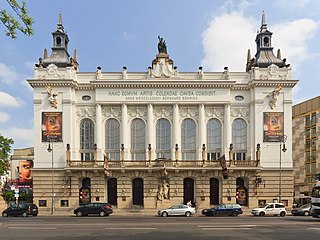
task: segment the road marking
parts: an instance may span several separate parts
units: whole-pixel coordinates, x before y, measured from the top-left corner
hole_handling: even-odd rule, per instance
[[[310,230],[315,230],[320,231],[320,228],[307,228]]]
[[[13,229],[28,230],[54,230],[58,228],[53,227],[35,227],[33,228],[29,226],[30,227],[8,227],[9,229]]]
[[[238,227],[234,228],[230,227],[220,227],[218,228],[212,227],[210,228],[202,228],[202,230],[215,230],[213,231],[221,230],[225,231],[226,230],[230,230],[234,231],[239,230],[250,230],[253,228],[245,227]]]
[[[135,228],[131,228],[133,227],[129,228],[123,228],[125,227],[121,228],[111,228],[107,227],[106,229],[113,230],[154,230],[158,228],[137,228],[139,227]]]
[[[198,228],[220,228],[218,229],[223,228],[227,229],[230,228],[234,229],[237,228],[235,229],[246,227],[250,227],[250,228],[258,226],[256,225],[236,225],[228,227],[215,225],[199,225]]]

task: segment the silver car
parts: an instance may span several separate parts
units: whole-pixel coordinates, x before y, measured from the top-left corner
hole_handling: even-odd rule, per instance
[[[160,210],[158,211],[158,215],[163,217],[172,216],[184,216],[189,217],[196,213],[195,208],[187,206],[188,205],[180,204],[176,204],[167,209]]]

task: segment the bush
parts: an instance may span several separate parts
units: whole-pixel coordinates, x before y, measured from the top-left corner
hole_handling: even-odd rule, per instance
[[[15,201],[14,192],[10,190],[3,190],[2,192],[2,196],[4,200],[8,205],[9,203],[10,202]]]

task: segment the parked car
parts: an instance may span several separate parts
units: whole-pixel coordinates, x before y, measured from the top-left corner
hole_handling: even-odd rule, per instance
[[[280,215],[278,216],[284,217],[286,214],[286,210],[284,205],[280,203],[268,203],[264,205],[263,205],[258,208],[256,208],[252,209],[251,213],[255,216],[263,216],[267,215],[271,216],[275,216]]]
[[[11,205],[1,213],[3,217],[14,216],[21,216],[26,217],[31,215],[33,216],[37,216],[38,214],[38,208],[35,204],[31,203],[20,203],[16,204],[13,204]]]
[[[74,210],[74,214],[79,217],[83,216],[87,216],[90,214],[96,214],[102,217],[107,216],[108,216],[113,213],[113,209],[111,205],[107,203],[101,203],[97,202],[95,203],[90,203],[79,207],[75,209]]]
[[[169,208],[161,210],[158,211],[158,215],[163,217],[172,216],[182,216],[191,217],[196,212],[194,207],[190,207],[186,205],[182,204],[177,204],[175,205],[174,205]]]
[[[292,209],[291,213],[294,215],[299,216],[310,216],[311,214],[311,203],[306,203],[308,204],[305,204],[299,207]]]
[[[238,215],[243,213],[243,211],[240,205],[238,204],[221,204],[217,206],[212,208],[202,210],[202,214],[206,216],[238,216]]]

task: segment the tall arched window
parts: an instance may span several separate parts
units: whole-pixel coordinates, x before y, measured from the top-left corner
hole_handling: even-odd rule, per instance
[[[120,158],[120,124],[116,119],[110,118],[112,119],[108,119],[105,126],[105,148],[106,154],[110,160],[119,160]]]
[[[157,121],[156,130],[156,152],[157,158],[161,158],[163,157],[167,159],[171,159],[171,123],[166,119],[162,118]]]
[[[82,120],[80,124],[80,147],[81,159],[82,161],[86,161],[93,160],[94,144],[94,124],[92,121],[92,120],[86,118]]]
[[[210,119],[207,124],[207,160],[216,160],[220,157],[221,153],[222,141],[222,133],[221,135],[222,130],[220,121],[217,119]]]
[[[146,154],[145,131],[145,124],[143,120],[137,118],[133,120],[132,119],[131,128],[131,159],[134,160],[145,160],[146,158]]]
[[[182,160],[196,160],[196,125],[195,121],[189,118],[183,120],[181,127],[181,144],[182,144],[181,148]]]
[[[238,118],[234,120],[232,124],[232,139],[234,154],[234,159],[237,160],[246,160],[247,144],[247,125],[245,121],[242,119]]]

